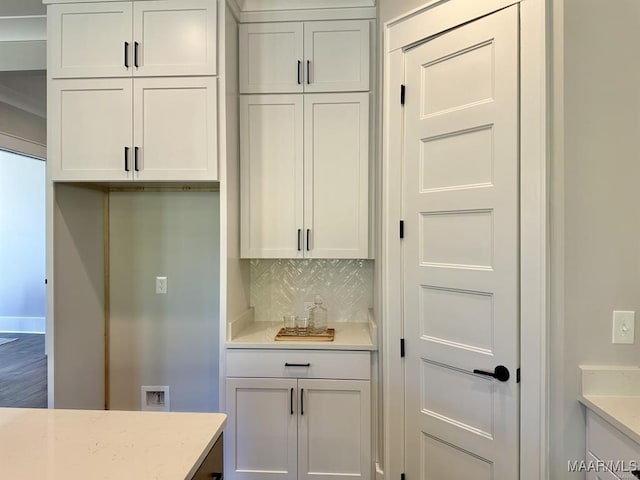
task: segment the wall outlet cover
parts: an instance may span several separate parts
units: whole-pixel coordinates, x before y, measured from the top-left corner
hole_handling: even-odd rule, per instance
[[[170,390],[169,386],[141,386],[141,411],[170,411]]]

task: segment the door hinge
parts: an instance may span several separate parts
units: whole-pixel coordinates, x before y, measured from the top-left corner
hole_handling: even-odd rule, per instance
[[[517,368],[516,373],[516,383],[520,383],[521,377],[520,368]]]
[[[399,233],[400,239],[403,239],[404,237],[404,221],[402,220],[400,220],[399,225]]]
[[[401,84],[400,93],[400,104],[403,105],[405,104],[405,85],[403,84]]]
[[[401,358],[404,357],[405,357],[405,340],[406,339],[402,338],[400,340],[400,354]]]

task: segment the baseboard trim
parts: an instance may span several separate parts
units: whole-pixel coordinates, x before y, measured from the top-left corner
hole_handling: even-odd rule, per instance
[[[6,316],[0,316],[0,333],[35,333],[44,334],[46,330],[46,321],[45,317],[28,317]]]

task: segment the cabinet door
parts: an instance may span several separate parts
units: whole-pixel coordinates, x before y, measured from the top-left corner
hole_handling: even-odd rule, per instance
[[[48,134],[49,145],[48,149],[49,155],[47,163],[53,180],[82,181],[111,181],[126,180],[131,178],[132,161],[131,153],[132,139],[132,79],[91,80],[83,79],[54,80],[49,83]]]
[[[138,67],[134,67],[134,75],[142,76],[183,75],[216,75],[216,54],[217,50],[216,27],[216,2],[209,0],[158,0],[134,2],[133,27],[134,53]]]
[[[191,78],[137,78],[133,81],[134,89],[134,149],[133,156],[134,180],[217,180],[217,134],[216,79],[211,77],[193,77]]]
[[[308,22],[304,24],[305,92],[315,92],[364,91],[369,90],[369,46],[370,40],[369,21],[365,20],[356,21]]]
[[[305,256],[312,258],[368,258],[369,176],[369,159],[368,152],[369,142],[368,93],[329,94],[305,95],[305,204],[304,222],[305,226]]]
[[[240,93],[294,93],[303,91],[303,23],[288,22],[286,23],[251,24],[241,24],[239,28],[239,57]]]
[[[241,257],[246,258],[302,258],[303,198],[303,104],[301,95],[242,95],[240,101],[241,206]]]
[[[52,78],[107,77],[116,77],[131,76],[133,62],[131,55],[132,2],[105,2],[107,3],[69,4],[48,5],[48,69]]]
[[[367,480],[371,478],[372,467],[371,462],[370,413],[370,381],[334,380],[308,380],[298,379],[300,413],[298,417],[298,480],[325,478],[352,480],[356,478]]]
[[[297,423],[296,379],[271,379],[227,378],[227,404],[228,424],[225,435],[225,478],[229,480],[295,480],[297,476],[296,465]]]

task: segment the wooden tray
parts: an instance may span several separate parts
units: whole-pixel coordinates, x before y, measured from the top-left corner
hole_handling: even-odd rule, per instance
[[[328,328],[326,333],[320,334],[311,334],[304,336],[294,334],[290,334],[286,333],[285,329],[281,328],[274,338],[275,341],[302,341],[306,342],[310,341],[321,342],[327,342],[334,341],[335,335],[335,328]]]

